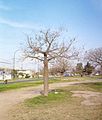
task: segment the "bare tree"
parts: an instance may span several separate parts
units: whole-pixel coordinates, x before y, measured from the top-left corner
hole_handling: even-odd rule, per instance
[[[63,75],[64,73],[65,72],[71,68],[71,66],[69,60],[70,59],[61,58],[57,58],[59,59],[56,59],[52,65],[52,67],[50,69],[51,74],[54,74],[52,75],[60,73],[60,75]]]
[[[85,56],[85,58],[95,65],[96,67],[97,65],[100,66],[102,69],[102,47],[99,48],[93,49],[92,49],[87,52]]]
[[[76,51],[71,52],[73,53],[67,54],[69,50],[70,52],[72,45],[73,47],[73,41],[74,43],[75,39],[70,40],[68,44],[68,40],[66,44],[66,45],[63,46],[63,43],[57,41],[60,40],[61,31],[52,31],[49,29],[46,31],[40,31],[39,34],[35,34],[35,36],[33,37],[27,36],[27,44],[26,48],[24,52],[25,53],[25,57],[28,58],[37,59],[43,62],[44,66],[44,95],[47,96],[48,94],[48,65],[49,61],[50,61],[59,57],[69,58],[72,57],[79,55],[78,54]]]

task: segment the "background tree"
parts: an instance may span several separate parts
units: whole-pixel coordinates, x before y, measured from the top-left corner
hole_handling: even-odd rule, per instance
[[[86,75],[89,75],[93,72],[94,68],[88,61],[84,68],[84,71]]]
[[[14,68],[11,72],[12,78],[14,78],[12,79],[17,78],[17,70],[14,70]]]
[[[67,69],[68,71],[70,67],[71,66],[69,62],[69,59],[62,58],[58,58],[57,60],[56,58],[56,62],[55,60],[52,67],[50,70],[50,71],[53,75],[54,73],[56,74],[60,73],[58,74],[63,75],[65,71],[66,73]]]
[[[98,48],[92,49],[87,52],[86,53],[85,58],[94,65],[96,66],[100,66],[102,70],[102,47]]]
[[[73,45],[73,41],[74,43],[75,39],[70,40],[68,44],[68,40],[65,46],[64,44],[57,40],[62,40],[60,39],[61,31],[51,31],[50,29],[46,31],[41,31],[33,37],[27,36],[27,45],[24,51],[26,59],[27,58],[37,59],[43,62],[44,66],[44,95],[47,96],[48,94],[48,65],[49,61],[50,61],[59,57],[62,58],[62,57],[67,58],[73,57],[78,55],[78,52],[72,50],[72,53],[68,54],[68,51],[70,51]]]
[[[58,75],[58,70],[57,66],[54,66],[54,65],[50,67],[49,70],[49,74],[54,76],[57,75]]]
[[[83,75],[83,64],[81,63],[77,63],[76,69],[76,73],[81,75],[82,78]]]

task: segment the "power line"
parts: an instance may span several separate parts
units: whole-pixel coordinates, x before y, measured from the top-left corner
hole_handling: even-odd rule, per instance
[[[6,59],[0,58],[0,60],[7,62],[9,62],[11,61]]]
[[[0,63],[10,64],[12,64],[8,62],[4,62],[0,61]]]

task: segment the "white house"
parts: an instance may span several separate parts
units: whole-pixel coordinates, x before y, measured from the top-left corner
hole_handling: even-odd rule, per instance
[[[18,70],[17,72],[18,78],[28,78],[26,77],[31,78],[32,78],[33,72],[30,70]]]
[[[8,80],[12,78],[11,73],[3,70],[0,70],[0,80]]]

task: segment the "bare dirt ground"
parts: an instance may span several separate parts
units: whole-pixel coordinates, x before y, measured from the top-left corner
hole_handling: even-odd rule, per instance
[[[86,106],[95,105],[102,105],[102,93],[98,92],[86,91],[72,91],[70,92],[75,93],[71,96],[78,97],[82,97],[85,99],[80,103],[83,105],[88,105]]]
[[[25,99],[40,95],[40,91],[44,88],[43,87],[41,84],[40,86],[34,87],[21,88],[21,89],[7,91],[5,92],[1,92],[0,95],[0,120],[8,120],[8,113],[11,108],[19,103],[24,101]],[[86,95],[82,90],[82,92],[76,91],[73,92],[74,91],[72,91],[76,97],[77,96],[83,96],[85,99],[82,104],[88,104],[89,106],[90,102],[92,105],[92,103],[93,102],[89,101],[89,97],[92,96],[96,98],[94,99],[98,99],[94,96],[98,96],[99,98],[100,94],[101,93],[90,92],[89,94],[88,90]],[[96,82],[98,81],[87,81],[83,82],[72,82],[56,83],[50,84],[49,87],[50,89],[54,89],[55,88],[67,86],[81,83],[86,83],[90,82],[94,83],[92,82]],[[102,82],[102,80],[97,80],[99,81],[97,82]],[[101,96],[102,98],[102,93]]]

